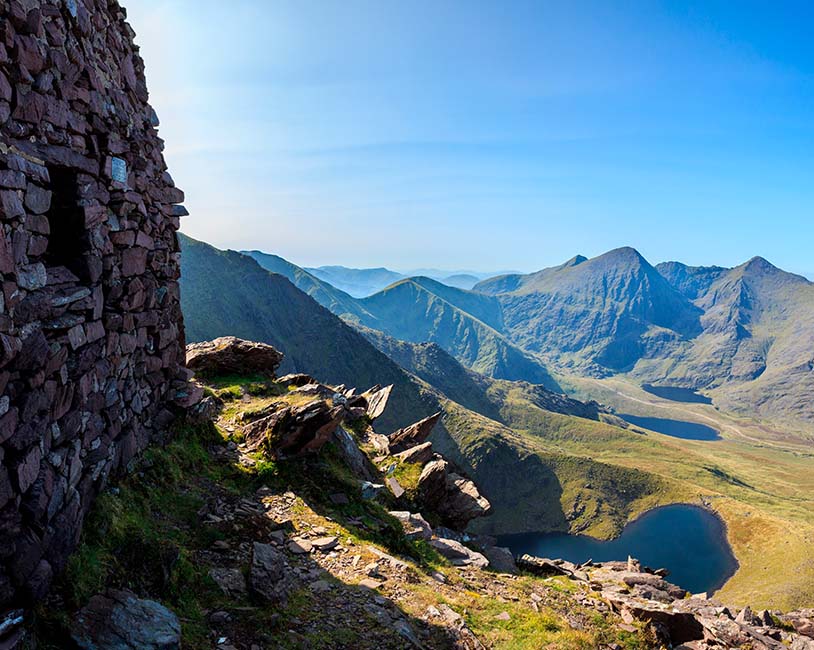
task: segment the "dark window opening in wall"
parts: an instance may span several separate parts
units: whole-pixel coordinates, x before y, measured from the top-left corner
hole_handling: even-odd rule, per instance
[[[47,213],[50,229],[49,241],[45,256],[45,264],[50,267],[63,266],[83,280],[87,274],[84,255],[88,248],[88,237],[84,225],[84,213],[79,204],[77,191],[78,185],[76,172],[68,168],[60,167],[49,167],[52,194],[51,207]]]

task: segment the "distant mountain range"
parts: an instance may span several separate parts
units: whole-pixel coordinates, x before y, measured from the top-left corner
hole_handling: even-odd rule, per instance
[[[366,388],[375,383],[393,383],[394,389],[384,416],[377,421],[382,430],[394,429],[441,409],[447,414],[433,433],[434,447],[484,484],[497,513],[479,525],[493,533],[539,529],[589,531],[602,536],[618,532],[642,500],[665,499],[672,489],[667,480],[640,470],[569,455],[559,448],[564,440],[590,440],[592,444],[617,439],[646,448],[650,443],[637,434],[601,421],[603,415],[595,404],[586,404],[550,391],[537,383],[502,381],[466,369],[437,344],[401,342],[379,331],[346,324],[278,272],[266,271],[255,258],[291,276],[321,298],[335,305],[344,301],[343,293],[276,256],[223,251],[181,235],[182,265],[181,293],[188,342],[230,335],[271,343],[286,354],[281,372],[298,371],[324,376],[326,381]],[[467,296],[469,300],[492,302],[487,297]],[[585,475],[591,476],[594,484],[586,490]],[[433,282],[426,278],[416,282],[415,287]],[[521,470],[523,482],[512,479]]]
[[[445,414],[431,436],[433,447],[471,476],[494,507],[494,514],[475,523],[473,531],[491,534],[566,530],[602,537],[617,535],[625,524],[641,512],[666,503],[709,503],[726,520],[741,568],[725,589],[739,597],[761,593],[768,599],[794,606],[809,602],[814,571],[810,562],[810,456],[803,436],[779,437],[767,424],[797,422],[811,434],[814,360],[812,283],[757,258],[737,268],[693,268],[676,262],[652,266],[632,249],[621,249],[590,260],[580,257],[531,275],[509,274],[480,283],[478,292],[455,289],[425,276],[400,280],[372,296],[360,300],[277,256],[223,251],[181,236],[181,299],[189,342],[230,334],[271,343],[287,355],[281,371],[306,371],[327,381],[365,389],[373,383],[394,384],[393,396],[378,426],[385,433],[440,410]],[[707,412],[722,429],[720,442],[689,441],[630,426],[603,406],[563,396],[547,369],[565,385],[613,390],[629,381],[701,388],[724,413]],[[725,411],[749,414],[745,429]],[[624,381],[596,381],[589,375],[621,375]],[[527,374],[537,379],[509,380],[498,376]],[[561,341],[548,331],[559,327]]]
[[[447,271],[432,268],[416,269],[404,272],[400,272],[381,267],[375,268],[358,269],[341,266],[322,266],[317,268],[307,267],[303,269],[315,277],[326,282],[356,298],[362,298],[370,296],[403,279],[419,276],[427,277],[443,283],[448,286],[463,289],[470,289],[481,280],[497,274],[462,270],[456,271]]]
[[[517,347],[498,331],[502,326],[499,303],[493,298],[451,287],[425,277],[419,277],[401,280],[368,298],[356,299],[306,271],[276,256],[255,251],[245,253],[267,270],[283,275],[315,300],[348,322],[381,331],[395,338],[413,342],[435,342],[467,367],[495,378],[527,381],[558,388],[540,360]]]
[[[402,341],[436,343],[466,367],[497,379],[524,380],[559,389],[552,375],[605,376],[622,373],[644,383],[706,390],[722,408],[777,421],[792,421],[806,428],[814,424],[814,402],[808,398],[814,388],[814,282],[779,269],[758,257],[738,267],[691,267],[674,261],[653,266],[633,248],[620,248],[590,259],[579,255],[560,265],[529,274],[505,274],[482,280],[467,291],[428,277],[401,278],[368,297],[358,299],[326,280],[337,267],[306,271],[280,258],[256,251],[249,253],[266,269],[283,274],[321,304],[352,324],[377,330]],[[340,284],[362,276],[377,276],[382,284],[396,276],[386,269],[342,270]]]

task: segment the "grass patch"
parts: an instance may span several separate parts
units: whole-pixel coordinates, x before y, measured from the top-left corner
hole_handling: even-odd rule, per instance
[[[178,426],[170,444],[163,448],[152,447],[145,452],[133,473],[99,496],[88,516],[79,546],[69,560],[65,573],[55,585],[52,596],[63,600],[64,608],[54,609],[48,599],[35,610],[34,626],[41,649],[63,648],[71,613],[83,606],[92,596],[109,588],[128,589],[141,596],[158,600],[172,609],[182,622],[185,647],[206,647],[208,630],[203,612],[221,603],[224,597],[208,576],[208,568],[193,560],[195,550],[209,548],[219,534],[213,527],[199,526],[197,512],[208,494],[200,481],[216,481],[227,489],[238,490],[247,487],[245,478],[234,468],[214,461],[207,450],[208,445],[222,441],[214,427]]]

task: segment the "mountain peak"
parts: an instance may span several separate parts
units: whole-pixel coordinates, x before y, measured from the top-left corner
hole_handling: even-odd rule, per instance
[[[634,248],[630,247],[620,247],[588,260],[588,263],[597,268],[606,268],[610,267],[619,268],[636,268],[651,269],[652,267],[648,261]]]
[[[749,260],[743,265],[745,270],[762,271],[774,271],[779,269],[761,256],[755,256]]]
[[[626,246],[613,249],[599,256],[601,258],[607,258],[640,262],[646,261],[644,257],[633,247]]]

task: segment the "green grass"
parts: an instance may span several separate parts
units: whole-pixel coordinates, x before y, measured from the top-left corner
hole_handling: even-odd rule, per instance
[[[70,559],[66,570],[55,586],[55,593],[64,600],[66,610],[55,610],[46,602],[36,610],[36,629],[43,648],[61,648],[70,612],[84,605],[91,596],[109,587],[122,588],[157,598],[173,609],[182,621],[184,638],[191,647],[204,647],[208,630],[203,611],[222,601],[222,596],[208,577],[206,569],[190,558],[195,549],[209,548],[219,535],[215,528],[198,526],[197,512],[206,497],[205,491],[189,480],[190,476],[217,482],[226,489],[239,490],[246,487],[246,479],[234,468],[213,462],[205,446],[221,440],[214,428],[196,428],[181,426],[174,433],[173,441],[164,448],[151,447],[142,457],[135,472],[98,497],[88,517],[79,546]]]

